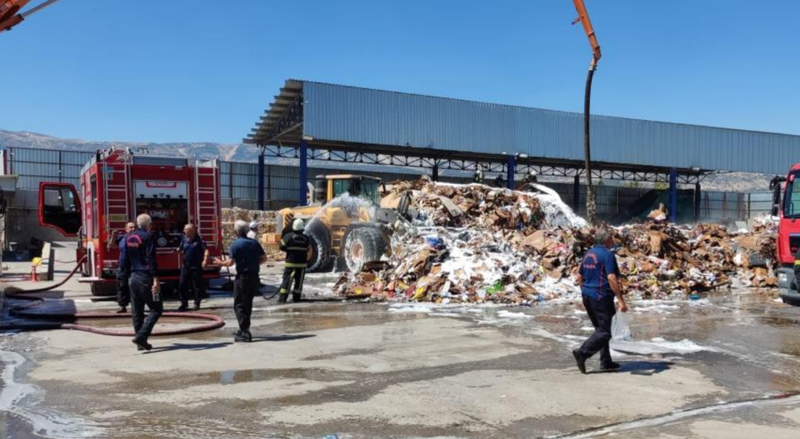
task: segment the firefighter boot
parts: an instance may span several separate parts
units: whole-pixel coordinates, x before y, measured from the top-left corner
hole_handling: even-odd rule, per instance
[[[302,294],[298,292],[293,292],[292,295],[292,299],[293,303],[297,303],[302,301]]]
[[[288,297],[288,293],[281,293],[280,295],[279,293],[278,303],[283,304],[287,303]]]

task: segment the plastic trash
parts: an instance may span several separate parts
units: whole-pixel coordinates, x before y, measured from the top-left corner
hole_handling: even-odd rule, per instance
[[[612,321],[612,339],[616,341],[632,341],[632,335],[629,324],[629,317],[627,313],[617,312],[614,317]]]
[[[690,300],[695,301],[700,299],[701,298],[699,294],[692,294],[689,296]]]

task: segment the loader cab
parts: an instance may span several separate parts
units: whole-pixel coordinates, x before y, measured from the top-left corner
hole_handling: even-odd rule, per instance
[[[75,237],[79,231],[81,226],[81,206],[79,197],[75,188],[72,184],[64,183],[55,183],[41,182],[39,189],[39,225],[55,229],[63,235],[67,237]]]
[[[314,201],[323,204],[328,202],[346,193],[352,196],[367,199],[377,206],[379,203],[379,190],[380,178],[360,175],[345,174],[343,175],[319,175],[314,186]]]

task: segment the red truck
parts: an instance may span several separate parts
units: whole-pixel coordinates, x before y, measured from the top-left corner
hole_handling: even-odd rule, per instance
[[[795,255],[800,247],[800,163],[792,166],[787,176],[783,177],[776,176],[770,183],[770,187],[773,191],[773,202],[772,215],[779,217],[778,235],[776,245],[776,257],[780,267],[776,270],[780,291],[780,296],[785,303],[800,307],[800,293],[795,283],[794,269]]]
[[[102,296],[115,294],[115,273],[118,265],[119,251],[116,239],[123,234],[126,222],[135,221],[137,215],[147,212],[152,218],[152,230],[157,236],[157,258],[160,280],[164,281],[167,290],[174,288],[179,278],[182,256],[177,250],[185,224],[192,223],[196,225],[212,256],[220,256],[222,252],[220,191],[220,176],[216,161],[202,162],[185,159],[135,155],[125,150],[112,150],[99,153],[83,167],[79,179],[79,189],[68,183],[41,182],[39,189],[39,225],[54,228],[67,237],[78,237],[77,261],[86,256],[80,281],[90,283],[92,295]],[[219,267],[206,269],[204,277],[208,279],[220,277]]]

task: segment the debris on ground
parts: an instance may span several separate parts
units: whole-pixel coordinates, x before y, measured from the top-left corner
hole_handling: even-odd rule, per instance
[[[523,305],[554,299],[577,299],[580,293],[572,277],[584,254],[593,244],[594,231],[550,190],[542,185],[534,185],[532,193],[493,188],[479,184],[460,185],[437,183],[423,178],[417,181],[397,183],[388,196],[398,200],[404,192],[411,193],[413,218],[407,223],[399,223],[391,239],[391,256],[388,260],[366,264],[360,273],[343,273],[333,291],[343,297],[447,303],[488,302]],[[771,286],[774,282],[770,269],[742,267],[736,263],[738,255],[758,249],[759,254],[767,249],[769,231],[735,236],[719,225],[698,225],[693,228],[668,224],[657,215],[651,222],[612,228],[623,288],[635,297],[661,299],[680,298],[730,285],[730,278],[738,269],[745,280],[754,286]],[[754,245],[748,239],[755,236]]]

